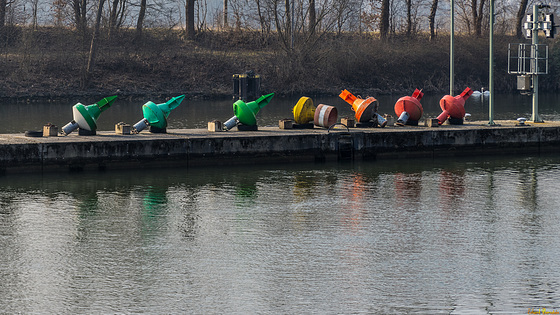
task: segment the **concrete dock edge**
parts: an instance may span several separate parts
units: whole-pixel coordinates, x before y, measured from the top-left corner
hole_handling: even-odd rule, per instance
[[[167,134],[142,133],[137,135],[117,135],[111,132],[98,132],[96,136],[79,136],[30,138],[20,134],[0,135],[0,171],[5,173],[60,171],[76,171],[94,169],[137,168],[172,166],[200,166],[244,164],[256,163],[340,160],[397,159],[420,157],[432,158],[445,156],[490,155],[516,153],[534,154],[560,151],[560,123],[535,124],[524,127],[516,127],[513,122],[503,121],[500,126],[490,126],[474,122],[459,126],[446,125],[439,128],[418,127],[360,128],[326,130],[317,128],[309,130],[283,129],[276,127],[259,127],[259,131],[249,132],[234,131],[213,133],[200,129],[185,129],[169,130]]]

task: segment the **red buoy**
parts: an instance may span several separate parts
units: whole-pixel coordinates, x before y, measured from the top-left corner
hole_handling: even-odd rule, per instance
[[[464,107],[465,101],[474,93],[468,86],[461,94],[454,97],[450,95],[445,95],[440,101],[440,106],[443,112],[437,117],[438,121],[440,125],[444,123],[448,118],[458,119],[462,122],[465,115],[465,111]]]
[[[402,126],[406,124],[413,124],[414,121],[416,125],[423,113],[423,108],[420,101],[424,94],[421,90],[416,89],[412,96],[405,96],[400,98],[396,103],[394,108],[397,116],[399,117],[396,124]]]

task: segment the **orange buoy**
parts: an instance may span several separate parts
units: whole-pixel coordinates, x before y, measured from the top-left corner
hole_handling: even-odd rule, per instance
[[[423,112],[423,108],[420,101],[424,94],[421,90],[416,89],[412,96],[405,96],[400,98],[396,103],[394,109],[397,116],[399,117],[396,124],[402,126],[406,124],[417,124],[418,120],[422,117]]]
[[[343,90],[339,96],[340,97],[353,107],[351,108],[355,113],[355,117],[357,122],[362,123],[366,123],[371,121],[374,117],[377,118],[377,122],[381,127],[385,127],[386,123],[387,123],[385,119],[377,113],[378,106],[379,106],[378,102],[375,98],[370,96],[364,99],[355,96],[347,90]]]
[[[373,97],[368,97],[365,99],[360,98],[355,96],[348,91],[344,89],[339,96],[340,97],[352,106],[353,111],[355,112],[355,117],[358,122],[368,122],[373,118],[373,113],[378,105],[378,101]]]
[[[465,115],[465,110],[464,106],[465,102],[474,92],[468,86],[461,94],[454,97],[450,95],[445,95],[440,101],[440,106],[443,112],[437,117],[438,121],[440,125],[444,123],[448,118],[458,119],[462,121]]]

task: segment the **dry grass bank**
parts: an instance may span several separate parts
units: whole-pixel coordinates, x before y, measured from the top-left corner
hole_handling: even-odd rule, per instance
[[[262,76],[263,92],[275,92],[279,94],[337,94],[343,87],[362,94],[388,93],[399,91],[412,92],[416,87],[428,92],[448,91],[449,59],[449,40],[443,36],[431,42],[425,37],[419,36],[415,38],[393,37],[389,42],[382,42],[374,36],[362,34],[324,34],[319,38],[302,43],[299,38],[294,49],[288,51],[273,37],[267,37],[258,32],[204,32],[193,41],[185,40],[180,31],[147,29],[141,41],[135,41],[133,30],[122,30],[109,38],[105,33],[100,41],[98,57],[90,85],[82,89],[80,83],[89,48],[89,40],[83,39],[72,30],[59,28],[41,28],[37,30],[22,28],[8,28],[0,36],[0,98],[70,98],[77,95],[102,95],[118,93],[122,97],[138,97],[181,94],[185,93],[191,97],[219,97],[231,94],[233,74],[252,70]],[[467,86],[477,89],[488,86],[488,40],[459,36],[456,39],[455,79],[457,90]],[[515,76],[507,74],[507,44],[518,40],[506,37],[498,37],[495,44],[495,87],[500,91],[515,90]],[[558,40],[549,40],[551,59],[550,74],[540,79],[541,89],[560,90],[560,45]]]

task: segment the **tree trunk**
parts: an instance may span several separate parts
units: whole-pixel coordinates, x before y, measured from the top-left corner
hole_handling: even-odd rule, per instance
[[[287,39],[291,41],[292,35],[291,22],[292,16],[291,11],[290,0],[285,0],[285,4],[286,20],[286,35]]]
[[[265,29],[268,35],[270,27],[266,27],[265,25],[266,25],[265,19],[262,13],[260,0],[256,0],[258,14],[261,27],[261,33],[265,33]]]
[[[390,14],[389,9],[390,11],[390,0],[382,0],[381,12],[380,23],[379,21],[380,38],[384,40],[388,38],[389,28]]]
[[[526,10],[528,4],[528,0],[521,0],[520,3],[518,11],[516,17],[516,36],[517,38],[521,38],[523,37],[523,33],[522,28]]]
[[[471,0],[471,11],[472,21],[474,28],[474,34],[477,36],[478,29],[477,24],[478,16],[477,5],[478,1],[476,0]]]
[[[187,39],[194,39],[195,35],[195,20],[194,22],[195,16],[195,0],[187,0],[186,3],[186,35]]]
[[[407,14],[407,25],[406,34],[409,38],[412,34],[412,0],[406,0]]]
[[[112,34],[115,28],[116,28],[117,20],[118,7],[120,0],[113,0],[109,19],[109,36],[110,38]]]
[[[32,8],[32,26],[33,30],[37,30],[38,26],[38,0],[34,0],[31,2]]]
[[[146,0],[141,0],[140,10],[139,12],[136,29],[136,33],[135,38],[137,41],[141,39],[142,35],[144,18],[145,18],[146,6]]]
[[[477,32],[477,36],[480,37],[482,36],[482,24],[484,16],[484,9],[486,2],[486,0],[480,0],[480,2],[478,10],[478,24],[477,22],[478,27]],[[494,1],[492,0],[491,0],[489,1]]]
[[[67,3],[63,0],[54,0],[52,3],[53,17],[55,26],[60,27],[62,26],[64,15],[64,9]]]
[[[82,83],[82,88],[86,88],[89,84],[91,72],[94,66],[97,50],[100,25],[104,2],[106,0],[99,0],[98,8],[97,12],[96,21],[94,26],[94,30],[91,43],[89,56],[87,65]]]
[[[482,35],[482,22],[484,15],[484,11],[485,1],[487,0],[481,0],[479,4],[476,0],[472,0],[471,5],[473,22],[474,28],[474,32],[476,37],[481,37]]]
[[[7,0],[0,0],[0,29],[2,29],[5,25],[6,8],[7,4]]]
[[[315,0],[309,0],[309,30],[311,34],[314,34],[317,21],[316,20],[316,11]]]
[[[84,36],[86,35],[87,31],[87,1],[85,0],[73,0],[72,2],[72,6],[73,10],[76,29]]]
[[[223,28],[226,29],[228,28],[228,0],[223,0]]]
[[[430,36],[430,40],[434,40],[436,36],[435,31],[435,20],[437,9],[438,4],[438,0],[433,0],[432,3],[430,13],[428,17],[429,22]]]

